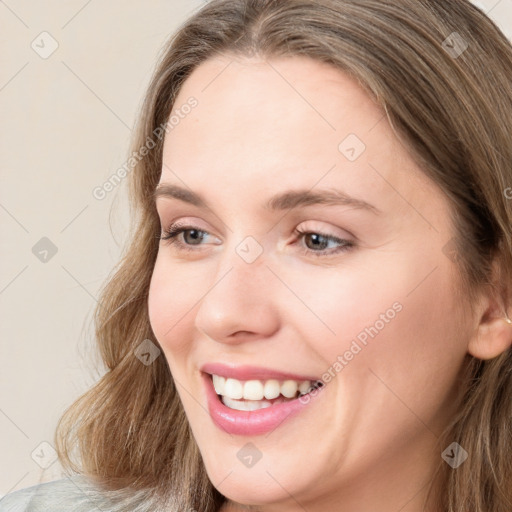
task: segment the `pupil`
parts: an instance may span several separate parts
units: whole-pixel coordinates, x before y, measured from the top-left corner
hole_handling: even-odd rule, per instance
[[[192,244],[197,244],[193,242],[200,242],[202,238],[199,231],[194,229],[190,230],[186,230],[188,231],[184,232],[184,236],[187,243],[190,241],[186,239],[188,234],[193,234],[191,240],[192,240]]]
[[[326,241],[322,242],[321,239],[324,238],[322,235],[314,234],[310,234],[306,239],[312,240],[314,244],[313,247],[319,248],[320,245],[322,249],[323,248],[326,248],[327,244],[327,242]]]

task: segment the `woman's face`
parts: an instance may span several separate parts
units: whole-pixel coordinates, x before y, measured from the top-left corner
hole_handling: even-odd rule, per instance
[[[435,442],[453,411],[457,376],[467,350],[469,331],[462,323],[450,240],[453,236],[447,201],[438,188],[423,174],[394,135],[383,112],[351,78],[329,66],[302,57],[267,61],[219,57],[200,66],[186,81],[176,101],[174,123],[166,135],[160,186],[174,187],[155,199],[163,231],[178,223],[183,232],[160,244],[149,295],[149,313],[153,331],[165,354],[210,479],[220,492],[237,503],[263,505],[262,510],[331,510],[335,503],[344,503],[347,510],[399,510],[417,510],[433,467],[440,462],[442,449]],[[324,381],[322,389],[293,400],[296,385],[316,379]],[[216,380],[227,407],[213,390],[211,373]],[[290,395],[285,404],[271,398],[276,392]]]

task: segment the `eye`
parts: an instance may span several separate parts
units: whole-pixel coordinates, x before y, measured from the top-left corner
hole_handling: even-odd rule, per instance
[[[201,245],[204,240],[211,235],[207,232],[195,226],[178,223],[173,223],[168,229],[164,230],[164,234],[159,239],[173,245],[178,247],[181,250],[194,251],[190,246],[195,245]],[[180,235],[184,235],[181,238]]]
[[[303,254],[321,257],[328,257],[350,250],[355,246],[355,242],[316,231],[308,231],[295,229],[293,234],[298,235],[299,240],[304,240],[302,247]],[[177,222],[164,231],[163,235],[157,238],[163,241],[174,246],[179,250],[198,252],[192,246],[202,246],[212,235],[199,227]],[[214,245],[219,245],[219,242],[214,242]]]
[[[327,234],[322,233],[315,231],[304,231],[297,228],[294,233],[304,240],[305,247],[303,251],[307,255],[311,254],[315,256],[328,256],[337,254],[349,250],[355,246],[354,242]],[[331,246],[329,250],[329,245]]]

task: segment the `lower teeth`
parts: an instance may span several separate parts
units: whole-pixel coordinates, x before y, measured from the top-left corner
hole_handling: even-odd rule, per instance
[[[269,407],[275,404],[286,402],[295,399],[293,398],[286,398],[282,396],[277,398],[271,402],[267,400],[237,400],[222,396],[221,400],[223,404],[232,409],[244,411],[252,411],[261,409]]]

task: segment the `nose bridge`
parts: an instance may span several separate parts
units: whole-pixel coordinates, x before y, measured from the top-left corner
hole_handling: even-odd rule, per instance
[[[263,248],[253,237],[247,237],[234,247],[226,247],[219,258],[211,285],[200,302],[195,319],[196,327],[210,337],[219,341],[226,340],[233,334],[240,331],[269,335],[277,326],[278,312],[275,302],[274,297],[269,288],[272,282],[270,272],[266,265],[266,260]]]
[[[264,250],[263,245],[252,236],[246,236],[242,241],[226,246],[219,259],[216,274],[215,281],[226,294],[231,295],[235,298],[237,303],[242,303],[244,298],[250,300],[258,297],[264,290],[265,282],[268,286],[269,271],[266,265],[268,257]]]

